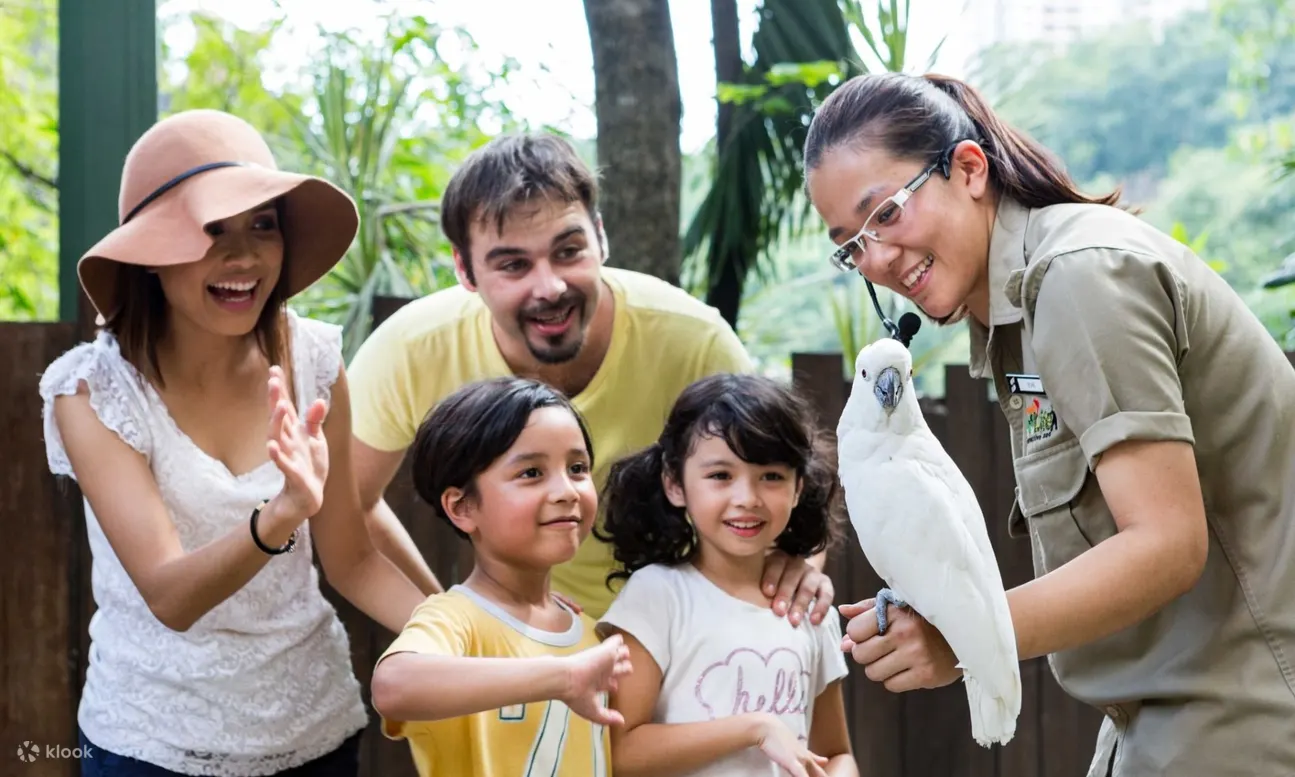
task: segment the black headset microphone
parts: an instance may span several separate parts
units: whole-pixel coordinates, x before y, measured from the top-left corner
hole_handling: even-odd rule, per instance
[[[919,316],[912,312],[906,312],[900,318],[897,325],[897,330],[894,336],[907,347],[919,330],[921,326],[921,320]]]
[[[865,276],[864,280],[876,312],[883,325],[893,338],[899,341],[907,348],[921,326],[921,318],[913,312],[907,312],[902,315],[897,324],[884,314],[881,308],[872,284]]]

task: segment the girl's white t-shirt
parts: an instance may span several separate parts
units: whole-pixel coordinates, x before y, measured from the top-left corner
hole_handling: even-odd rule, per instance
[[[185,633],[171,630],[158,621],[120,563],[87,501],[84,509],[92,560],[92,590],[97,609],[89,623],[89,661],[77,719],[87,738],[100,748],[184,774],[224,777],[270,775],[323,756],[366,725],[367,715],[352,668],[347,632],[319,587],[308,523],[302,525],[294,552],[273,557],[244,587],[201,617]],[[206,454],[176,425],[155,389],[125,360],[113,335],[101,331],[95,340],[75,347],[49,365],[40,383],[48,463],[53,474],[74,476],[52,411],[55,397],[74,393],[83,381],[89,388],[91,406],[103,424],[146,458],[184,549],[191,552],[233,531],[247,531],[252,509],[281,490],[284,478],[272,460],[249,472],[233,474],[222,463]],[[296,402],[300,413],[317,398],[328,400],[341,365],[340,328],[288,313]]]
[[[600,622],[632,634],[655,660],[664,675],[652,722],[667,724],[694,723],[759,711],[775,714],[803,741],[808,741],[815,701],[826,687],[849,673],[841,647],[842,633],[838,612],[832,607],[820,626],[803,619],[798,628],[769,609],[735,598],[715,585],[690,563],[676,566],[650,565],[633,573]],[[755,747],[689,773],[689,777],[781,776],[781,770]]]

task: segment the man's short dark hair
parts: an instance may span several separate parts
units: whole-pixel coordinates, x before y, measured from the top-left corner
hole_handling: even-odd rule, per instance
[[[494,222],[499,231],[514,207],[542,198],[567,203],[579,202],[585,206],[592,220],[596,220],[598,188],[595,175],[580,158],[571,144],[561,137],[547,133],[503,134],[472,153],[451,178],[442,197],[441,221],[444,234],[462,256],[469,281],[475,282],[470,256],[469,230],[473,220],[483,223]]]

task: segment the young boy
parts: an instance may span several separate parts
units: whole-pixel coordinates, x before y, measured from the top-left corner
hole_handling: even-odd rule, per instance
[[[474,547],[474,569],[464,583],[425,600],[378,662],[372,678],[372,698],[387,737],[408,740],[420,777],[602,776],[610,773],[608,726],[624,722],[618,713],[606,707],[606,695],[630,669],[627,649],[618,636],[599,644],[592,619],[569,609],[550,595],[550,568],[571,558],[592,527],[598,501],[592,478],[592,445],[582,419],[565,397],[540,382],[513,377],[473,383],[445,398],[420,426],[412,449],[415,490]]]

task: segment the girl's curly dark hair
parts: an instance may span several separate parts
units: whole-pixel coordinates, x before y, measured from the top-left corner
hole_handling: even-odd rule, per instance
[[[742,460],[757,465],[784,464],[794,469],[803,482],[800,498],[783,533],[774,541],[777,548],[793,556],[808,557],[834,545],[841,537],[840,494],[829,440],[824,436],[807,404],[794,391],[771,379],[755,375],[726,373],[710,376],[693,383],[678,397],[657,442],[612,464],[603,493],[604,523],[593,531],[598,540],[611,543],[615,560],[624,568],[613,570],[606,579],[608,584],[652,563],[675,565],[695,559],[699,540],[683,509],[671,504],[664,493],[663,474],[682,484],[684,463],[700,437],[721,437]]]

